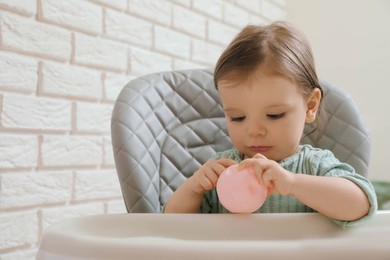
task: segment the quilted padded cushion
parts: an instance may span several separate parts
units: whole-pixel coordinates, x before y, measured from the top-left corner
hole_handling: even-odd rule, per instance
[[[189,71],[172,72],[148,75],[134,80],[125,86],[118,98],[114,107],[112,119],[112,140],[115,162],[127,209],[130,212],[158,212],[162,203],[165,203],[174,190],[188,177],[217,151],[231,148],[231,144],[225,130],[223,114],[218,95],[214,87],[211,73],[203,70],[193,70]]]
[[[112,116],[111,133],[115,162],[125,202],[128,212],[159,212],[161,207],[179,185],[216,152],[228,149],[232,147],[226,131],[223,111],[213,81],[212,73],[205,70],[188,70],[151,74],[135,79],[126,85],[121,92],[115,104]],[[303,142],[331,150],[343,161],[350,163],[364,176],[367,172],[370,144],[366,128],[351,98],[343,91],[335,86],[324,83],[326,111],[328,115],[328,125],[322,136],[317,132],[303,138]],[[307,134],[311,130],[308,126],[305,130]]]

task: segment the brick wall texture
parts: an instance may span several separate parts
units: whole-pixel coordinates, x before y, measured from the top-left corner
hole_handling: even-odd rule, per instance
[[[110,138],[110,118],[113,105],[120,90],[128,81],[144,74],[160,71],[194,68],[212,68],[223,49],[243,26],[253,23],[264,23],[285,18],[285,0],[60,0],[0,0],[0,260],[34,259],[43,232],[50,225],[66,219],[84,215],[123,213],[125,210],[115,169]]]

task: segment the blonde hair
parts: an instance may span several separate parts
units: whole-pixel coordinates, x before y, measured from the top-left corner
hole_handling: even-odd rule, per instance
[[[286,77],[302,87],[303,94],[309,96],[316,87],[322,91],[315,69],[314,60],[309,42],[304,34],[297,28],[291,24],[286,22],[278,21],[265,26],[250,25],[244,28],[233,40],[218,59],[214,72],[214,83],[218,89],[218,82],[223,79],[231,79],[235,80],[244,78],[248,76],[261,66],[271,73],[275,73]]]

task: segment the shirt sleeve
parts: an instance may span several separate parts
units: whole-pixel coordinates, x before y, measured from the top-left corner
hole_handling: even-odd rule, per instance
[[[353,167],[345,163],[340,162],[330,151],[324,150],[322,156],[318,156],[318,162],[317,174],[322,176],[326,176],[339,177],[347,179],[353,182],[361,188],[365,193],[368,199],[371,206],[367,215],[359,219],[352,221],[343,221],[332,219],[335,223],[343,227],[350,227],[359,225],[365,222],[374,216],[378,209],[376,193],[372,184],[368,179],[361,175],[356,173]]]

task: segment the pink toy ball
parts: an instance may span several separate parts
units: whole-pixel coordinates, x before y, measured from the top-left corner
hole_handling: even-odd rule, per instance
[[[237,169],[238,165],[233,165],[224,170],[220,176],[217,183],[216,188],[219,199],[222,205],[228,210],[233,213],[252,213],[261,207],[266,199],[268,191],[265,185],[260,184],[256,178],[253,169],[249,167],[239,171]]]

